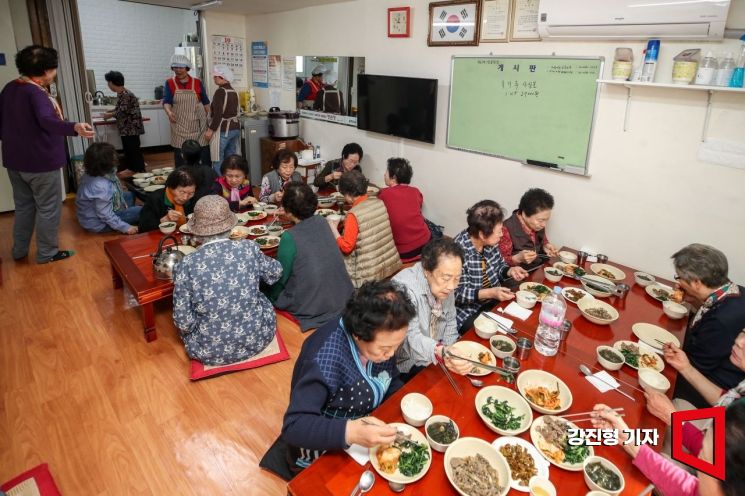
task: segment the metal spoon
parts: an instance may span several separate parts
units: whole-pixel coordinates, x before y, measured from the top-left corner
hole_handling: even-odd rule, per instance
[[[360,479],[358,484],[352,492],[352,496],[355,496],[359,494],[363,494],[367,492],[372,488],[375,481],[375,476],[373,472],[369,470],[367,470],[361,474]]]
[[[469,380],[471,384],[475,387],[480,388],[484,386],[484,382],[481,380],[468,377]]]
[[[599,378],[597,379],[609,386],[613,387],[613,390],[625,396],[635,402],[635,398],[621,390],[620,387],[614,387],[607,382]],[[579,367],[582,373],[587,376],[593,376],[592,372],[586,365],[582,364]]]
[[[406,485],[402,483],[398,483],[390,481],[388,483],[389,487],[392,491],[396,493],[400,493],[404,491],[406,487]]]

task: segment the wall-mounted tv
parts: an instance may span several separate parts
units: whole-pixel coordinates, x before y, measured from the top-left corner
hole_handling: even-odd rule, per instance
[[[438,79],[430,79],[361,74],[358,77],[358,100],[357,127],[361,129],[430,143],[434,143],[435,133]]]

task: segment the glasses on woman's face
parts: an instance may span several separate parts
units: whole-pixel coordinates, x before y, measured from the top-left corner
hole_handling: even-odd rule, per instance
[[[432,273],[438,283],[444,285],[452,282],[458,285],[462,276],[455,276],[451,274],[442,273],[437,270]]]

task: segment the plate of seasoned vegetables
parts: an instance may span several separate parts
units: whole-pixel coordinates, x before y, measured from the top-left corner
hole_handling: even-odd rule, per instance
[[[268,236],[263,236],[255,238],[254,241],[259,245],[262,250],[266,250],[274,248],[280,243],[280,238],[276,236],[266,235]]]
[[[626,340],[620,340],[614,343],[613,347],[619,351],[624,355],[625,363],[632,368],[637,370],[640,368],[650,368],[660,373],[665,367],[663,359],[656,353],[654,349],[645,344]]]
[[[586,271],[584,269],[573,263],[557,262],[552,265],[563,272],[565,276],[568,276],[576,279],[585,275],[586,275]]]
[[[491,430],[503,436],[515,436],[527,430],[532,422],[532,412],[530,406],[522,396],[513,390],[500,386],[488,386],[479,390],[475,398],[475,404],[478,415]]]
[[[477,342],[469,341],[458,341],[449,347],[449,351],[460,357],[480,362],[486,365],[496,366],[496,356],[486,347]],[[484,368],[479,368],[476,364],[467,375],[478,376],[484,376],[493,372]]]
[[[551,292],[549,288],[543,284],[530,282],[522,282],[519,287],[520,290],[527,291],[533,293],[537,298],[539,302],[542,302],[544,298],[548,296]]]
[[[432,451],[425,437],[418,429],[403,423],[391,423],[387,425],[397,428],[398,433],[394,442],[389,445],[375,446],[369,449],[370,462],[379,475],[389,481],[404,484],[412,483],[422,478],[426,473],[431,465]]]
[[[544,414],[555,414],[563,412],[570,408],[573,400],[571,391],[565,383],[553,374],[537,369],[530,369],[521,373],[518,377],[516,383],[517,388],[520,393],[535,410]]]
[[[626,274],[621,270],[611,265],[602,263],[593,263],[590,267],[593,273],[599,276],[614,282],[620,281],[626,278]]]
[[[531,477],[538,476],[548,479],[550,465],[540,454],[537,448],[529,442],[523,439],[515,437],[506,436],[495,439],[492,444],[504,457],[507,461],[510,468],[511,478],[511,487],[516,490],[524,492],[530,492],[528,484]]]
[[[563,418],[549,415],[545,415],[535,419],[530,430],[531,441],[545,459],[550,463],[562,469],[570,471],[582,471],[584,461],[595,453],[592,446],[581,445],[575,446],[570,439],[580,438],[577,425]]]
[[[583,289],[578,287],[564,287],[562,290],[562,296],[568,301],[575,304],[580,300],[586,297],[588,299],[594,299],[594,296],[593,296]]]

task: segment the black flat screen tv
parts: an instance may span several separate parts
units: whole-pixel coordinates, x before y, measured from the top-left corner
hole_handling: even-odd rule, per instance
[[[417,78],[360,74],[358,78],[358,99],[357,125],[358,129],[366,130],[430,143],[434,143],[435,133],[438,79]]]

